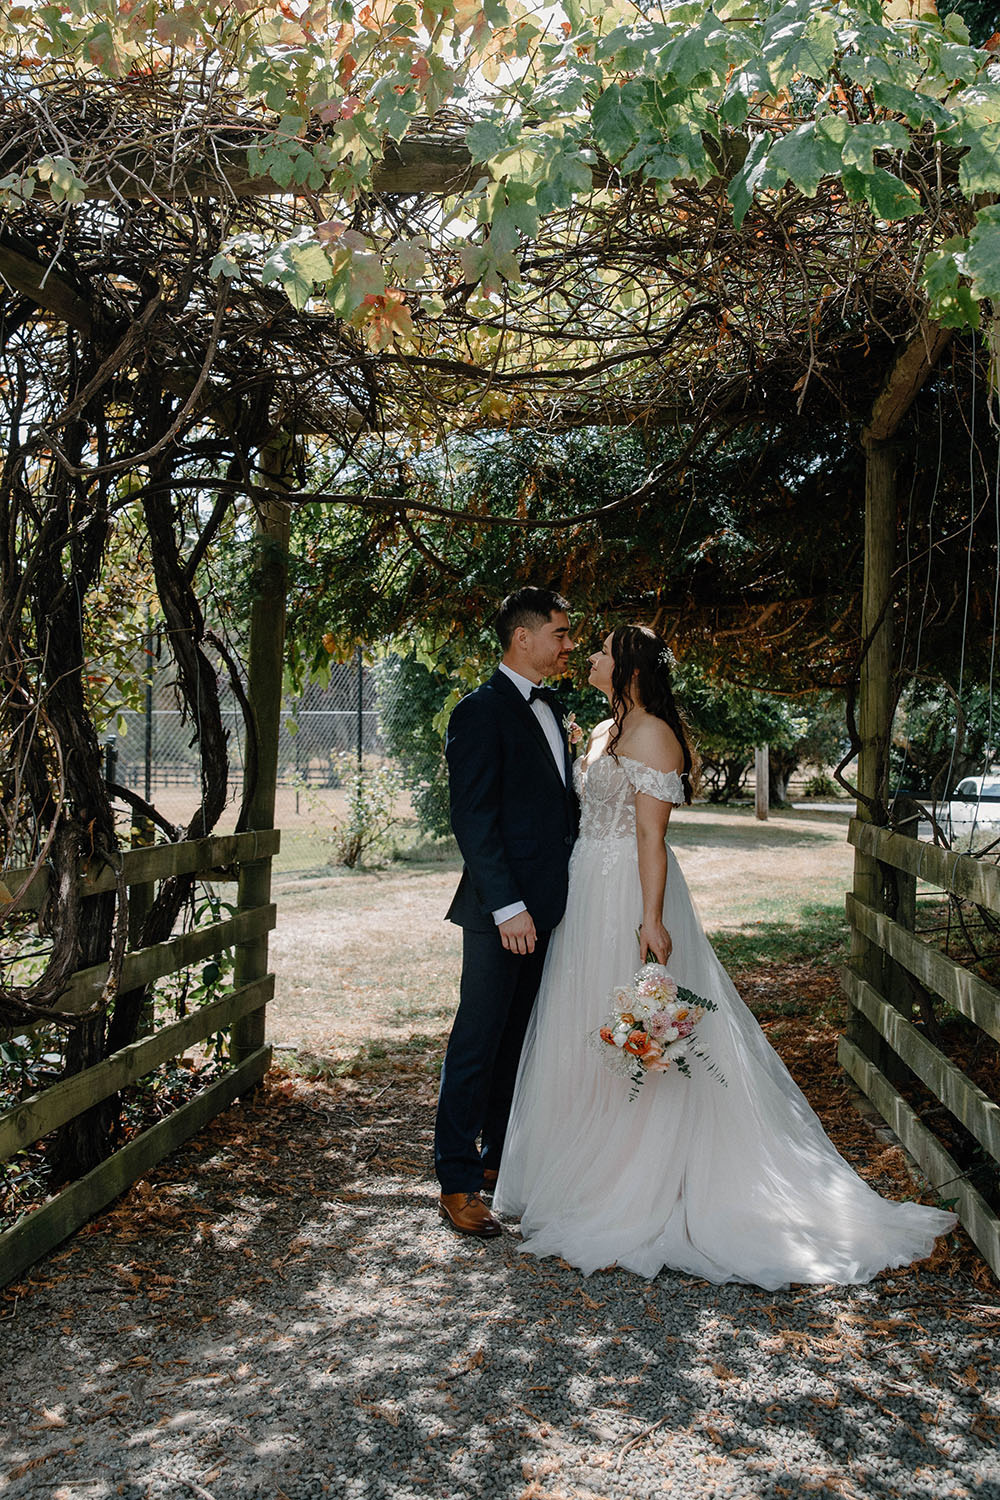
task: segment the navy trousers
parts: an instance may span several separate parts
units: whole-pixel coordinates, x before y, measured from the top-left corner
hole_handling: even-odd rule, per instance
[[[549,932],[539,934],[533,954],[521,956],[504,950],[498,931],[463,930],[463,962],[459,1003],[442,1070],[435,1135],[435,1165],[442,1193],[477,1192],[482,1187],[484,1168],[499,1169],[522,1045],[540,981]]]

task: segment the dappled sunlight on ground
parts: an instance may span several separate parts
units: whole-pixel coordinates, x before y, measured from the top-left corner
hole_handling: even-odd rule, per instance
[[[497,1241],[461,1240],[438,1220],[430,1154],[437,1073],[457,995],[461,934],[442,919],[458,875],[455,865],[346,873],[278,883],[279,922],[273,951],[279,991],[267,1027],[298,1071],[274,1070],[261,1094],[234,1107],[0,1299],[11,1424],[0,1433],[1,1500],[314,1500],[661,1500],[793,1500],[819,1493],[859,1500],[967,1500],[1000,1492],[1000,1385],[994,1363],[1000,1308],[997,1282],[962,1232],[940,1241],[931,1259],[860,1288],[811,1287],[772,1293],[737,1285],[721,1288],[666,1271],[648,1283],[612,1268],[585,1279],[558,1260],[521,1257],[514,1225]],[[739,988],[842,1153],[876,1189],[899,1200],[919,1195],[898,1142],[849,1089],[835,1062],[844,1009],[836,972],[851,859],[842,821],[801,814],[763,824],[734,812],[701,808],[672,826],[673,842],[708,927]]]
[[[957,1241],[938,1266],[888,1275],[866,1289],[798,1288],[777,1295],[739,1286],[719,1288],[666,1272],[650,1284],[613,1270],[584,1279],[558,1262],[521,1258],[513,1233],[491,1243],[459,1240],[438,1223],[428,1165],[434,1091],[428,1071],[394,1063],[329,1083],[277,1075],[258,1104],[236,1107],[61,1252],[49,1258],[0,1304],[9,1349],[13,1424],[0,1442],[0,1495],[53,1500],[169,1500],[182,1494],[239,1497],[507,1500],[632,1500],[642,1496],[794,1498],[812,1492],[858,1497],[987,1494],[995,1481],[1000,1409],[992,1363],[1000,1300],[971,1276],[976,1260]]]

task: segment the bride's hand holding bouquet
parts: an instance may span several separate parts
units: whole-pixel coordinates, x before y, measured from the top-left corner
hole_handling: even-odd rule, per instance
[[[659,917],[649,919],[644,919],[637,931],[640,963],[645,963],[650,959],[662,965],[667,965],[673,949],[672,938]]]
[[[642,945],[643,926],[639,928],[641,953],[648,955],[630,985],[617,986],[611,997],[612,1008],[603,1025],[593,1034],[594,1040],[604,1045],[603,1055],[610,1065],[624,1072],[632,1081],[631,1098],[635,1098],[647,1072],[665,1073],[672,1067],[686,1076],[692,1076],[688,1054],[704,1062],[708,1072],[717,1074],[721,1083],[726,1081],[706,1052],[695,1044],[696,1029],[706,1013],[718,1009],[714,1001],[697,995],[677,983],[662,963],[648,958],[651,949]]]

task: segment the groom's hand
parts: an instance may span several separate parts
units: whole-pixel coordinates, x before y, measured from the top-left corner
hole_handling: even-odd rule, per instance
[[[533,953],[536,943],[536,928],[529,912],[523,911],[499,924],[498,929],[503,947],[513,953],[524,955]]]

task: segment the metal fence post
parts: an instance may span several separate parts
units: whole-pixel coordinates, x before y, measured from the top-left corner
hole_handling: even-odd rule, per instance
[[[151,803],[153,747],[153,636],[151,628],[151,610],[147,603],[146,616],[147,625],[145,640],[146,662],[147,672],[145,690],[144,762],[144,796],[147,803]]]
[[[357,760],[359,772],[363,765],[363,666],[362,649],[359,644],[356,651],[357,693]]]

